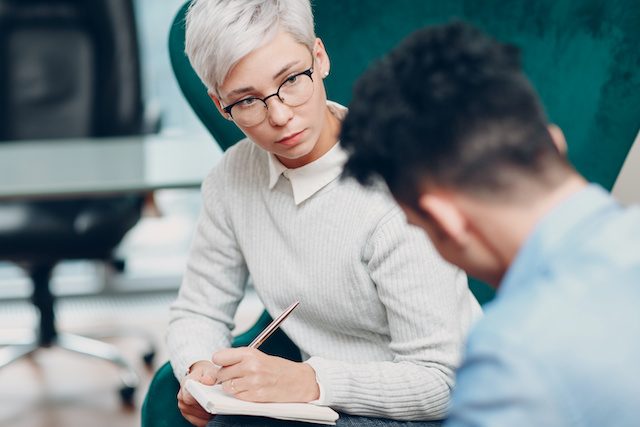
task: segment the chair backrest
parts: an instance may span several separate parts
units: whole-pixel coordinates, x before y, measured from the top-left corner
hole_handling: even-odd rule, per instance
[[[212,135],[223,151],[230,147],[243,137],[242,132],[231,122],[222,117],[218,112],[207,92],[207,88],[201,81],[193,69],[185,53],[185,28],[184,23],[186,12],[190,3],[189,0],[177,12],[170,30],[169,39],[169,50],[170,58],[175,77],[186,99],[198,117]]]
[[[522,2],[503,0],[394,0],[370,0],[365,7],[357,0],[316,1],[316,32],[323,41],[332,60],[332,76],[325,80],[329,98],[348,104],[352,83],[372,59],[386,52],[415,28],[445,22],[454,17],[470,21],[500,40],[511,42],[521,48],[525,71],[539,92],[551,121],[559,125],[567,136],[570,160],[585,177],[611,189],[640,127],[640,26],[640,3],[634,0],[541,0]]]
[[[126,135],[140,133],[143,119],[139,62],[135,20],[132,0],[0,0],[0,140],[13,140]]]
[[[511,42],[521,48],[525,70],[540,94],[551,121],[559,125],[567,136],[570,160],[586,178],[611,189],[640,127],[640,47],[640,3],[634,0],[540,0],[525,2],[498,0],[324,0],[313,2],[317,34],[323,41],[332,62],[331,73],[325,82],[329,99],[348,105],[351,97],[351,85],[371,61],[387,52],[409,33],[420,27],[446,22],[453,18],[460,18],[473,23],[500,40]],[[189,103],[223,149],[227,148],[242,137],[241,132],[217,112],[184,53],[184,17],[188,2],[177,13],[170,35],[170,52],[176,77]],[[492,298],[493,291],[472,279],[469,285],[482,303]]]
[[[579,171],[589,179],[611,189],[640,126],[640,74],[637,69],[640,61],[640,4],[634,0],[537,0],[533,2],[515,2],[506,0],[369,0],[324,0],[313,2],[317,35],[323,40],[332,62],[331,75],[325,81],[329,98],[346,105],[350,101],[352,84],[372,60],[384,54],[416,28],[445,22],[455,17],[472,22],[500,40],[511,42],[522,48],[525,70],[539,92],[546,107],[551,121],[559,125],[567,136],[570,158]],[[224,150],[243,136],[234,125],[221,117],[215,109],[184,54],[184,22],[185,4],[175,18],[170,36],[170,52],[175,74],[186,98],[199,117]]]
[[[144,121],[136,25],[132,0],[0,0],[0,141],[69,139],[77,137],[93,137],[135,135],[147,130]],[[140,218],[143,196],[134,194],[85,197],[72,199],[0,202],[0,215],[13,219],[0,228],[0,257],[23,263],[44,263],[51,265],[61,259],[109,258],[113,249],[121,240],[123,236]],[[95,138],[97,144],[111,139]],[[24,168],[29,166],[26,158]]]

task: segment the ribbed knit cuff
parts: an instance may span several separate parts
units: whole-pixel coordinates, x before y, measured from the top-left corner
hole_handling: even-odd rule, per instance
[[[326,392],[325,394],[325,389],[321,381],[318,376],[317,371],[316,373],[316,382],[318,386],[319,390],[319,398],[310,402],[309,403],[317,405],[325,406],[329,406],[328,405],[325,400]]]
[[[343,377],[343,373],[336,369],[332,369],[332,363],[324,359],[316,357],[312,357],[305,362],[305,363],[309,364],[314,370],[316,374],[316,380],[320,389],[320,397],[316,403],[320,405],[329,406],[333,403],[333,391],[331,386],[344,379]]]

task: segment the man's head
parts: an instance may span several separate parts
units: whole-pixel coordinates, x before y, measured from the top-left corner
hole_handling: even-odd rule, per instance
[[[520,180],[531,180],[552,186],[557,170],[569,167],[552,140],[544,111],[533,88],[521,70],[518,50],[513,46],[495,41],[468,24],[455,22],[450,24],[422,29],[413,33],[392,51],[368,69],[356,83],[348,117],[343,125],[342,143],[353,152],[346,170],[363,183],[374,175],[382,175],[399,201],[413,205],[425,184],[432,184],[471,194],[477,197],[497,198],[516,197]]]
[[[482,279],[497,283],[511,258],[500,248],[495,246],[484,227],[491,226],[491,215],[482,216],[484,206],[501,206],[504,212],[516,213],[503,207],[523,206],[559,186],[574,173],[557,144],[565,142],[559,129],[548,125],[545,113],[536,93],[521,69],[519,53],[515,47],[498,42],[468,24],[455,22],[419,30],[409,36],[391,52],[371,66],[356,83],[350,109],[342,129],[341,142],[352,153],[344,171],[365,184],[377,175],[382,177],[407,214],[408,219],[426,230],[444,257]]]
[[[217,96],[217,88],[222,85],[228,73],[243,57],[272,40],[280,28],[291,35],[295,41],[308,47],[309,52],[313,51],[315,40],[313,17],[309,0],[196,0],[191,5],[186,16],[185,50],[195,71],[211,93]]]

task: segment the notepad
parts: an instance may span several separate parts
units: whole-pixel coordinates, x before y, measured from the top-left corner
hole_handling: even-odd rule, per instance
[[[202,407],[211,414],[230,415],[245,415],[269,417],[277,419],[299,421],[318,424],[335,425],[339,415],[329,407],[305,403],[257,403],[240,400],[224,392],[221,385],[210,386],[191,380],[187,380],[185,387]]]

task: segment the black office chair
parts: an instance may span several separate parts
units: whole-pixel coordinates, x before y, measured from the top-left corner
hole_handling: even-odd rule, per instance
[[[150,125],[145,122],[141,97],[139,62],[133,0],[0,0],[0,141],[85,137],[96,137],[96,143],[101,143],[99,137],[140,134],[158,129],[159,120]],[[18,343],[1,343],[7,346],[0,350],[0,368],[34,351],[55,344],[67,349],[109,360],[121,366],[123,385],[121,393],[124,402],[130,403],[139,378],[113,345],[77,335],[58,333],[55,325],[54,298],[48,286],[54,266],[61,260],[82,259],[104,260],[122,268],[123,264],[116,262],[111,254],[125,234],[140,219],[143,202],[143,196],[114,196],[76,199],[31,201],[21,200],[0,203],[0,260],[9,260],[23,267],[33,281],[33,303],[41,314],[35,338]],[[152,346],[144,358],[149,365],[155,352]],[[27,158],[24,167],[29,167]]]

